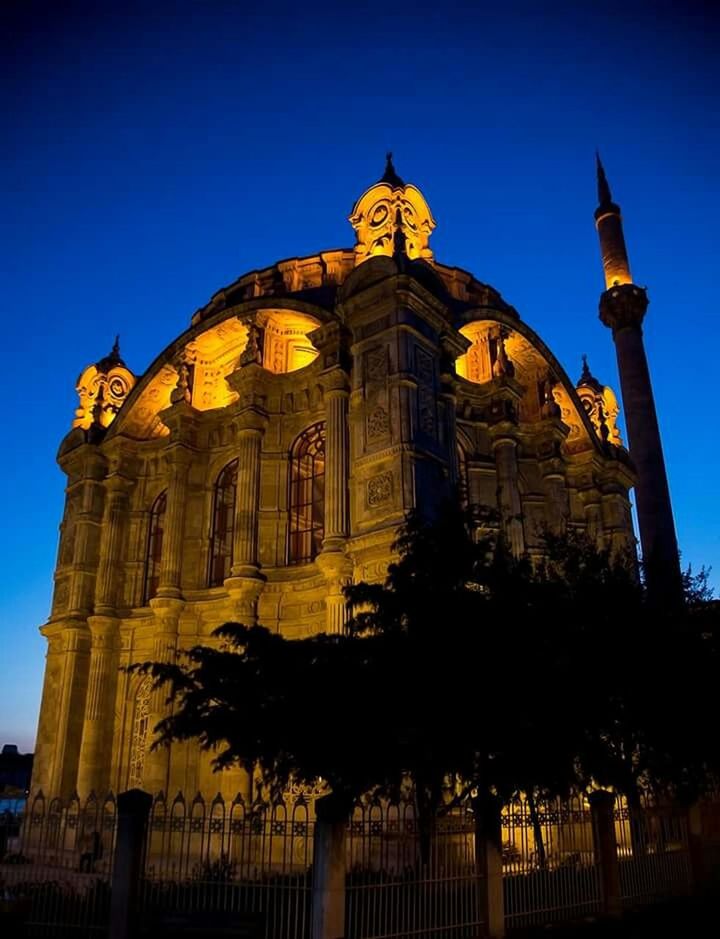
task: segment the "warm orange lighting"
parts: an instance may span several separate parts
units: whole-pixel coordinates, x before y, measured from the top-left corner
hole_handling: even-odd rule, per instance
[[[410,259],[432,259],[433,253],[429,246],[429,238],[436,224],[429,207],[422,193],[414,185],[392,186],[386,182],[380,182],[368,189],[357,202],[349,219],[356,233],[355,260],[356,266],[372,256],[392,256],[394,249],[394,236],[399,220],[405,240],[405,252]]]
[[[307,334],[315,329],[320,325],[319,321],[308,315],[292,311],[273,311],[260,314],[257,321],[264,331],[263,366],[269,371],[277,374],[295,371],[308,365],[316,359],[318,353],[307,338]]]
[[[94,423],[105,428],[109,426],[137,380],[131,371],[121,364],[115,364],[106,371],[95,365],[88,366],[79,377],[76,389],[79,397],[79,404],[76,410],[72,426],[87,429]]]
[[[473,344],[470,349],[456,360],[456,371],[459,376],[475,383],[484,383],[492,380],[492,365],[489,340],[491,328],[497,330],[497,324],[486,321],[479,321],[467,324],[460,329],[460,333]]]

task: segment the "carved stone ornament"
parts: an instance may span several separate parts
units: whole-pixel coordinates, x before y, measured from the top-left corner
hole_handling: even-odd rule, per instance
[[[263,337],[262,330],[252,321],[247,324],[248,332],[246,345],[240,357],[240,366],[245,366],[251,364],[263,365]]]
[[[367,351],[366,356],[366,377],[369,382],[384,382],[388,374],[387,355],[387,350],[385,346],[376,348]]]
[[[392,472],[385,472],[368,480],[367,487],[367,502],[370,507],[374,507],[385,503],[391,500],[392,496]]]
[[[377,406],[369,415],[367,421],[367,433],[369,439],[375,439],[386,436],[389,431],[389,416],[385,408],[381,406]]]

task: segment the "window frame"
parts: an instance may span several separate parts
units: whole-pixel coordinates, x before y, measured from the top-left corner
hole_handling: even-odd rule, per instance
[[[288,530],[286,562],[289,567],[313,562],[322,549],[325,530],[325,517],[326,421],[318,421],[306,428],[295,438],[289,452],[288,489]],[[322,459],[322,469],[318,473],[317,466]]]
[[[168,490],[166,489],[157,495],[151,506],[145,544],[145,556],[144,563],[142,605],[147,606],[150,600],[156,596],[159,585],[163,546],[165,530],[164,523],[167,510],[167,502]]]
[[[230,574],[233,562],[237,480],[239,462],[237,457],[227,463],[218,473],[213,488],[211,524],[206,582],[209,588],[221,586]],[[219,534],[218,529],[219,511],[221,507],[227,511],[222,530],[222,541],[218,542]],[[218,578],[218,569],[222,560],[223,577]],[[218,497],[222,492],[224,500],[222,507],[218,502]],[[228,500],[225,494],[231,491],[231,496]],[[223,551],[217,550],[219,543]]]

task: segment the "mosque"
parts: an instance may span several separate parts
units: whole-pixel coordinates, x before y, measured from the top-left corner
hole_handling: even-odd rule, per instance
[[[141,376],[124,363],[118,347],[83,371],[77,382],[78,409],[57,456],[67,481],[51,615],[41,630],[48,644],[33,782],[48,797],[127,790],[236,794],[242,784],[239,769],[213,776],[209,756],[184,743],[151,751],[152,728],[165,714],[164,694],[152,691],[150,678],[124,672],[121,667],[143,660],[172,661],[178,649],[207,640],[226,621],[257,622],[290,638],[343,630],[346,616],[342,588],[351,581],[383,579],[396,530],[410,508],[436,505],[459,485],[469,503],[495,507],[513,553],[538,554],[542,529],[572,526],[617,549],[635,548],[629,492],[633,488],[649,585],[660,603],[677,594],[679,574],[673,517],[642,335],[648,296],[631,278],[620,213],[598,160],[599,205],[595,214],[605,276],[599,314],[615,338],[629,450],[618,431],[618,399],[585,365],[576,385],[547,346],[498,291],[466,271],[435,260],[430,241],[436,222],[421,190],[399,178],[389,154],[384,175],[358,198],[350,216],[355,245],[284,260],[246,274],[214,294]]]

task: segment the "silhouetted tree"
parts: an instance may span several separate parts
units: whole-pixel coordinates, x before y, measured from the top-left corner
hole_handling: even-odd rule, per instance
[[[686,611],[665,616],[649,608],[633,559],[599,548],[579,532],[544,533],[542,559],[512,558],[497,528],[450,503],[432,521],[411,515],[394,544],[396,557],[383,584],[357,583],[346,590],[352,615],[347,635],[288,640],[259,626],[228,623],[215,631],[213,645],[195,645],[178,665],[151,663],[133,666],[168,684],[174,712],[158,728],[161,741],[196,739],[213,752],[216,768],[237,764],[260,771],[269,787],[324,778],[344,806],[371,789],[390,794],[412,778],[425,839],[431,835],[432,819],[455,799],[485,793],[501,801],[523,791],[532,802],[594,784],[618,787],[634,805],[642,788],[692,797],[720,764],[714,730],[718,714],[713,688],[718,675],[717,608],[707,597],[707,580],[689,580]]]

